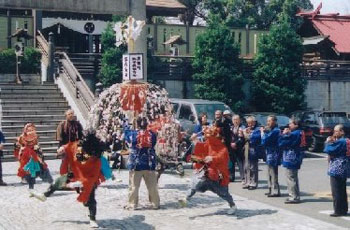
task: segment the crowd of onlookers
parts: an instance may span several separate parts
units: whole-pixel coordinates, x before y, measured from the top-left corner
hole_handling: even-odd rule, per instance
[[[282,130],[278,127],[276,115],[267,116],[266,126],[260,126],[253,115],[246,117],[243,125],[240,115],[233,115],[228,110],[223,112],[219,110],[215,113],[215,120],[209,123],[207,114],[202,113],[191,137],[194,148],[192,155],[198,156],[204,153],[203,158],[193,158],[197,168],[195,168],[196,174],[200,176],[188,194],[187,199],[191,198],[196,192],[213,191],[229,203],[231,215],[235,212],[236,208],[232,198],[228,191],[228,183],[240,178],[243,189],[254,190],[259,186],[259,159],[267,163],[268,190],[265,194],[269,197],[281,197],[278,179],[279,166],[284,165],[289,196],[285,203],[290,204],[300,203],[300,193],[298,173],[304,157],[305,141],[305,136],[298,119],[292,117],[289,121],[289,126]],[[136,123],[136,127],[125,132],[124,137],[130,147],[129,158],[127,166],[130,171],[129,192],[128,203],[124,208],[129,209],[135,209],[138,205],[138,192],[142,178],[146,182],[152,209],[158,209],[160,204],[156,169],[157,159],[154,147],[157,141],[156,136],[149,128],[148,120],[139,118]],[[341,124],[334,127],[333,135],[327,139],[324,152],[328,154],[329,170],[334,207],[334,213],[330,216],[342,216],[347,214],[348,208],[346,189],[346,181],[350,174],[350,140],[344,137],[344,128]],[[84,139],[82,127],[74,118],[73,110],[67,110],[66,115],[66,120],[60,123],[57,129],[57,139],[59,143],[58,153],[63,155],[60,173],[61,177],[54,182],[48,170],[46,177],[51,185],[45,196],[50,196],[57,188],[60,178],[68,182],[71,171],[71,160],[66,153],[71,151],[75,158],[82,157],[80,162],[96,156],[92,153],[80,154],[85,149],[70,151],[69,146]],[[30,147],[33,152],[37,153],[37,159],[29,157],[19,170],[24,170],[21,177],[26,180],[30,188],[34,188],[35,178],[30,170],[36,170],[34,166],[37,161],[41,164],[41,168],[45,169],[45,163],[36,146],[38,138],[34,125],[27,124],[22,135],[18,138],[18,147],[20,151],[17,155],[20,162],[26,146]],[[95,222],[96,202],[94,195],[96,187],[94,183],[90,196],[86,198],[90,212],[91,221]],[[0,131],[0,155],[2,155],[3,144],[6,140]],[[1,157],[0,160],[0,186],[7,186],[2,179]],[[87,146],[88,151],[92,152],[99,146]],[[239,172],[239,177],[236,176],[236,165]],[[40,173],[46,170],[38,169]],[[202,176],[201,171],[206,171]]]
[[[238,168],[243,189],[253,190],[257,188],[259,175],[258,163],[261,158],[267,165],[268,185],[268,190],[265,194],[269,197],[281,197],[278,179],[279,166],[282,165],[285,169],[289,197],[284,203],[289,204],[300,203],[300,192],[298,176],[298,170],[300,169],[304,156],[304,151],[306,147],[305,135],[300,125],[300,121],[296,118],[290,118],[288,127],[281,130],[278,126],[276,115],[271,115],[267,117],[266,126],[260,126],[257,122],[254,116],[245,117],[244,123],[239,115],[232,115],[228,110],[223,112],[219,110],[215,112],[215,119],[212,124],[207,121],[207,114],[203,113],[198,117],[199,123],[195,128],[191,140],[196,141],[204,141],[203,130],[206,126],[216,124],[221,127],[221,131],[223,136],[223,141],[229,153],[230,159],[230,178],[231,182],[235,181],[235,165]],[[350,140],[344,137],[344,127],[341,125],[336,125],[334,129],[333,135],[328,138],[325,144],[324,152],[328,154],[329,166],[328,174],[330,175],[331,181],[332,194],[334,202],[334,213],[330,216],[337,216],[346,215],[347,211],[346,178],[350,176]]]

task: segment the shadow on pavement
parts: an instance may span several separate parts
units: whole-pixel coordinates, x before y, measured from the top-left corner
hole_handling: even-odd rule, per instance
[[[145,216],[141,215],[136,215],[121,219],[123,220],[113,219],[109,219],[97,220],[97,224],[98,223],[100,227],[99,229],[113,230],[122,229],[120,230],[136,229],[149,230],[153,230],[156,228],[155,227],[151,225],[144,222],[145,220]]]
[[[128,185],[126,184],[106,185],[101,184],[103,185],[98,186],[102,188],[113,189],[127,189],[128,187]]]
[[[203,214],[204,215],[192,216],[188,218],[192,220],[193,220],[197,218],[212,216],[219,215],[225,215],[235,217],[237,217],[237,219],[242,219],[260,215],[270,215],[274,214],[278,212],[277,210],[267,209],[253,209],[255,210],[247,209],[238,209],[235,215],[228,215],[227,212],[228,209],[221,209],[213,213]]]
[[[188,184],[166,184],[163,186],[159,187],[160,190],[165,189],[169,189],[182,191],[186,191],[190,189],[190,185]]]
[[[145,219],[145,216],[141,215],[135,215],[120,220],[118,219],[105,219],[97,220],[98,226],[99,224],[99,229],[110,230],[123,230],[136,229],[149,230],[153,230],[156,228],[155,227],[146,223],[144,223]],[[60,221],[55,221],[51,223],[70,223],[80,225],[89,225],[89,221],[68,220],[64,220]]]
[[[194,196],[188,203],[186,207],[187,209],[202,207],[211,207],[220,206],[224,203],[226,203],[227,202],[218,197],[210,196]],[[167,202],[163,204],[162,205],[162,209],[180,209],[180,206],[178,201],[173,201],[175,202]]]
[[[302,198],[300,202],[301,203],[314,203],[319,202],[317,203],[326,202],[332,202],[332,200],[327,198],[308,198],[304,199]]]

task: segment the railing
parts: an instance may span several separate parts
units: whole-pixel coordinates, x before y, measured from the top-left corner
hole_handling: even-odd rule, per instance
[[[90,110],[95,101],[94,95],[86,83],[83,78],[73,64],[68,56],[65,52],[55,52],[55,57],[57,65],[58,63],[57,69],[60,73],[60,77],[62,81],[64,90],[65,92],[70,94],[74,104],[78,107],[79,111],[85,120],[87,120]],[[48,56],[49,58],[49,45],[44,36],[38,30],[37,39],[37,46],[40,50],[42,54],[42,60],[45,64],[49,64]]]
[[[192,61],[193,57],[189,56],[186,57],[182,56],[155,55],[154,55],[153,58],[153,63],[157,64],[154,66],[148,66],[148,71],[151,72],[150,77],[151,80],[188,80],[186,81],[192,80]]]
[[[302,73],[304,77],[309,78],[333,78],[331,79],[338,78],[349,78],[350,76],[350,61],[332,60],[320,60],[304,59],[302,66],[303,71]]]
[[[49,53],[48,55],[49,45],[45,38],[40,31],[37,31],[36,42],[37,40],[37,48],[41,51],[42,57],[42,62],[47,65],[48,65],[48,59]]]
[[[74,95],[77,103],[82,111],[83,116],[87,119],[89,111],[94,103],[94,96],[90,89],[86,83],[83,78],[73,64],[68,56],[65,52],[56,52],[57,57],[58,56],[61,74],[60,77],[64,77],[63,81],[65,85],[69,90],[71,92],[75,92]]]

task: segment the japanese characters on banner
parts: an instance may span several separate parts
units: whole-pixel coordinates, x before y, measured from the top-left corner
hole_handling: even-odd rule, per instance
[[[128,80],[142,80],[144,79],[143,74],[143,54],[139,53],[135,54],[127,54],[123,55],[123,80],[127,81]]]

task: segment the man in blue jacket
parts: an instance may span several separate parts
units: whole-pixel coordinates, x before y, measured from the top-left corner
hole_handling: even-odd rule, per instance
[[[265,149],[266,155],[266,161],[268,168],[268,184],[269,192],[265,194],[269,197],[280,197],[280,189],[278,181],[278,167],[280,164],[280,150],[278,145],[278,141],[280,134],[280,130],[277,125],[277,117],[273,115],[269,115],[267,119],[267,127],[261,127],[262,144]]]
[[[156,135],[151,131],[147,129],[148,123],[146,118],[137,118],[137,124],[138,128],[135,130],[127,130],[125,133],[125,137],[126,141],[130,144],[131,150],[128,161],[127,166],[129,170],[129,194],[128,205],[124,207],[127,209],[136,209],[138,205],[138,197],[141,180],[144,179],[149,195],[149,200],[152,205],[151,209],[159,209],[160,201],[159,197],[158,188],[157,175],[155,170],[156,166],[156,156],[154,147],[156,143]]]
[[[253,190],[257,188],[258,184],[258,163],[259,157],[262,153],[263,149],[261,145],[261,135],[260,130],[256,123],[256,120],[254,116],[251,116],[246,119],[248,127],[244,131],[244,138],[246,142],[244,149],[244,171],[245,175],[244,177],[245,181],[242,185],[244,189],[248,188],[249,190]]]
[[[285,128],[282,134],[279,139],[279,146],[283,152],[282,164],[286,169],[286,173],[287,185],[289,194],[289,198],[284,203],[288,204],[300,203],[300,193],[298,175],[298,171],[301,165],[303,157],[302,143],[303,135],[303,131],[299,129],[299,121],[293,117],[289,122],[289,128]]]
[[[7,185],[4,181],[3,183],[2,172],[2,162],[1,158],[3,157],[3,143],[5,142],[5,138],[1,130],[0,131],[0,186],[7,186]]]
[[[330,177],[330,181],[333,200],[334,213],[330,214],[330,216],[335,217],[342,216],[346,216],[348,211],[348,202],[347,197],[346,184],[347,178],[350,178],[350,141],[348,138],[344,138],[344,129],[343,125],[335,125],[333,136],[327,138],[325,147],[324,152],[328,154],[329,164],[328,174]]]

